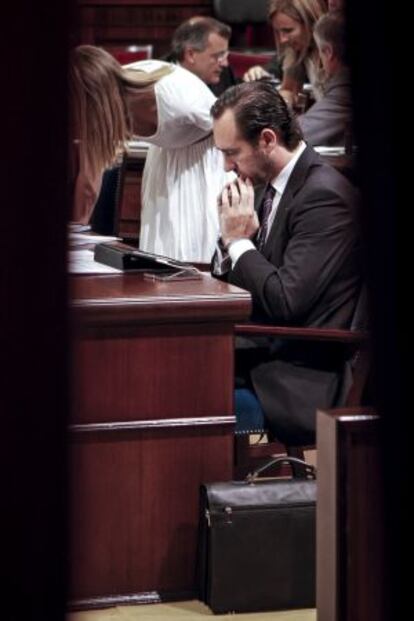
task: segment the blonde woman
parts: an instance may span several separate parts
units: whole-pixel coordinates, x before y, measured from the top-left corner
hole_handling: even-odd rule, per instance
[[[321,65],[317,47],[313,38],[313,27],[316,22],[327,10],[325,0],[270,0],[269,4],[268,15],[273,31],[277,55],[282,65],[282,81],[280,89],[281,93],[289,103],[294,103],[297,95],[306,81],[311,83],[314,97],[317,101],[322,96],[321,81]],[[254,66],[242,77],[246,81],[256,80],[270,75],[263,67]]]
[[[71,82],[74,140],[77,151],[74,213],[77,219],[85,221],[90,217],[103,171],[112,164],[131,136],[137,136],[151,143],[143,174],[140,248],[181,260],[199,262],[210,262],[218,234],[217,197],[226,180],[221,153],[214,146],[211,132],[212,124],[209,110],[216,99],[206,85],[196,76],[181,67],[160,61],[143,61],[122,67],[108,52],[93,46],[79,46],[73,51],[70,76]]]

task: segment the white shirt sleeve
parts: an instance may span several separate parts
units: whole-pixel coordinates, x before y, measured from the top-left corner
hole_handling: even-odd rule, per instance
[[[181,148],[202,140],[212,132],[212,121],[210,110],[216,98],[204,82],[186,69],[176,66],[174,71],[160,79],[155,86],[155,92],[157,103],[158,123],[157,132],[152,136],[145,139],[149,142],[165,148]]]
[[[232,262],[232,267],[233,269],[238,260],[243,254],[249,250],[256,248],[252,241],[248,239],[240,239],[234,241],[230,244],[228,248],[228,252]]]

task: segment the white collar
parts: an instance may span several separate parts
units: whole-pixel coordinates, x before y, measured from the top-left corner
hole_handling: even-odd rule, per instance
[[[284,191],[289,180],[291,174],[299,158],[302,154],[306,147],[306,143],[302,140],[299,144],[295,151],[293,156],[290,160],[277,176],[272,179],[271,184],[280,195],[282,195]]]

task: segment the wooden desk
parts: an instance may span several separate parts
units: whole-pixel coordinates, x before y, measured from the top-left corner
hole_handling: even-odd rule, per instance
[[[204,275],[203,280],[180,283],[153,283],[145,281],[141,275],[128,274],[117,276],[71,276],[73,329],[72,383],[70,556],[71,570],[70,599],[80,606],[90,607],[123,601],[140,602],[157,601],[160,596],[194,597],[199,483],[231,478],[233,461],[233,323],[246,320],[250,310],[250,294]]]

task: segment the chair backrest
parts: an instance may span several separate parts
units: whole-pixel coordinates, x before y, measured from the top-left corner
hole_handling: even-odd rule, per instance
[[[253,66],[258,65],[262,66],[268,63],[274,55],[274,52],[262,53],[251,53],[247,52],[229,51],[228,60],[236,78],[241,78],[247,70]]]
[[[350,329],[300,328],[251,324],[241,324],[235,326],[235,333],[241,335],[271,336],[279,338],[321,342],[337,343],[351,348],[352,356],[351,364],[352,380],[344,406],[349,407],[360,406],[367,398],[367,386],[369,390],[370,360],[369,335],[367,331],[368,325],[367,295],[366,286],[362,285],[354,311]],[[270,442],[266,444],[250,445],[248,435],[235,435],[235,474],[237,478],[242,477],[264,458],[284,450],[280,442]],[[285,447],[286,454],[303,458],[303,447]]]
[[[110,46],[105,46],[106,50],[112,54],[121,65],[127,64],[141,60],[144,60],[152,58],[153,52],[153,46],[150,44],[146,45]]]

